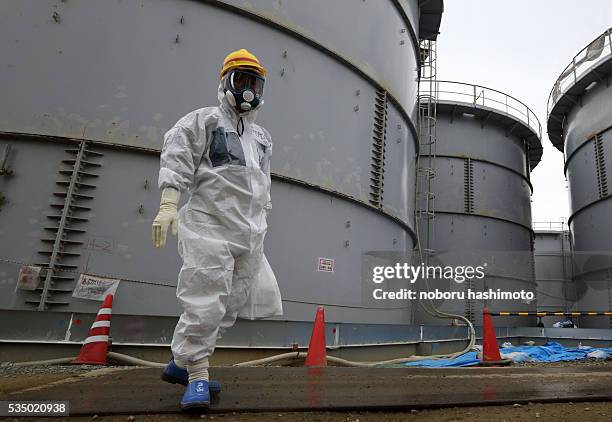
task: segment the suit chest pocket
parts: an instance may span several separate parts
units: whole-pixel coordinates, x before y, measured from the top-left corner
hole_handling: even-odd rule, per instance
[[[213,167],[216,167],[224,165],[235,165],[246,166],[245,157],[241,142],[236,132],[226,132],[223,127],[219,127],[212,132],[212,141],[209,150],[209,158]]]

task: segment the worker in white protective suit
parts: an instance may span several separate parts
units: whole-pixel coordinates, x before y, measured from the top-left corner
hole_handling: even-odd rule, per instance
[[[270,162],[272,144],[269,132],[254,123],[258,109],[263,105],[263,88],[267,72],[256,57],[245,49],[228,54],[223,64],[218,92],[219,106],[202,108],[185,115],[166,133],[160,159],[159,186],[162,191],[159,213],[153,223],[153,242],[156,247],[164,247],[168,227],[178,234],[178,248],[183,264],[179,274],[176,295],[183,309],[172,340],[173,357],[161,376],[163,380],[188,386],[180,403],[182,409],[207,408],[210,403],[210,392],[220,391],[220,385],[208,379],[209,357],[213,354],[218,336],[233,325],[238,315],[246,308],[246,317],[262,317],[282,314],[280,296],[274,275],[263,253],[263,244],[267,226],[267,213],[271,209],[270,188]],[[176,211],[182,192],[190,195],[186,204]],[[263,313],[254,312],[254,300],[265,308]]]

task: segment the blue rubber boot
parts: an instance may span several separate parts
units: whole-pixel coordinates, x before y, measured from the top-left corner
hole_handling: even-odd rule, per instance
[[[180,368],[175,364],[174,359],[171,359],[165,368],[161,376],[161,380],[174,384],[180,384],[186,386],[188,385],[188,371],[184,368]]]
[[[208,381],[198,380],[189,383],[181,400],[180,405],[182,410],[201,409],[208,409],[210,405],[210,397]]]
[[[188,385],[188,371],[184,368],[179,368],[175,363],[173,359],[171,359],[168,364],[165,368],[161,376],[161,380],[174,384],[180,384],[186,386]],[[210,393],[219,393],[221,390],[221,385],[218,381],[212,380],[208,383]]]

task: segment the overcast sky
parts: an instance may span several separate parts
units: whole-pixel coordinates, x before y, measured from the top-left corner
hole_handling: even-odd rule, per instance
[[[612,0],[515,0],[509,1],[487,0],[446,0],[438,42],[438,79],[459,81],[479,84],[502,91],[515,97],[527,104],[537,115],[542,125],[544,152],[541,162],[532,173],[534,192],[532,199],[533,221],[558,221],[569,216],[569,206],[567,186],[563,173],[563,155],[551,145],[546,133],[546,104],[551,88],[562,70],[581,49],[612,25]]]

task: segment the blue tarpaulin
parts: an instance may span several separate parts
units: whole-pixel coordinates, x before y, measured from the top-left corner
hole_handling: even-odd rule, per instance
[[[612,348],[596,348],[584,346],[573,348],[567,348],[556,342],[549,342],[542,346],[522,346],[499,348],[503,359],[510,359],[516,362],[551,362],[568,361],[588,359],[605,359],[612,358]],[[477,352],[468,352],[454,359],[430,359],[405,363],[406,366],[425,367],[461,367],[472,366],[478,364]]]

